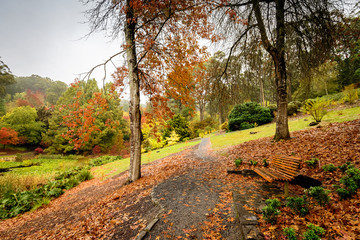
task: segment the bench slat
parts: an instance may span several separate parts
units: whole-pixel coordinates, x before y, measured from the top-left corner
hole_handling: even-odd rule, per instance
[[[266,180],[270,182],[274,181],[275,180],[291,180],[291,176],[283,175],[282,173],[278,172],[271,171],[270,169],[255,169],[254,171],[256,172]]]
[[[262,171],[263,170],[258,169],[253,170],[260,175],[262,177],[269,182],[272,182],[273,179],[267,175]]]
[[[298,168],[295,168],[282,165],[276,164],[272,164],[272,166],[271,168],[279,169],[278,168],[289,171],[290,172],[294,172],[294,173],[298,172]]]
[[[296,161],[296,162],[289,161],[285,161],[273,160],[272,163],[276,163],[283,164],[291,166],[295,166],[299,165],[299,162]]]
[[[278,155],[274,155],[272,159],[274,160],[277,159],[283,160],[296,161],[301,162],[301,158],[290,156]]]
[[[277,169],[274,171],[280,174],[280,175],[291,179],[292,178],[297,174],[289,174],[288,172],[284,171],[281,170],[281,169]]]
[[[270,164],[269,168],[255,168],[257,169],[253,170],[266,180],[270,182],[277,180],[281,180],[288,181],[292,180],[298,173],[300,168],[301,159],[300,158],[292,157],[287,156],[275,155],[270,163]]]
[[[274,162],[270,164],[272,165],[276,165],[280,167],[291,169],[298,169],[298,166],[300,165],[288,165],[280,163]]]

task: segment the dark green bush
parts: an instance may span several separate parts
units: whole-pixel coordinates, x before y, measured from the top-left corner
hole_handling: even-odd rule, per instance
[[[346,162],[346,163],[338,167],[344,174],[346,171],[347,170],[354,167],[355,166],[350,163],[352,162]]]
[[[286,206],[290,208],[296,212],[298,214],[303,217],[309,213],[307,197],[305,195],[302,197],[288,197]]]
[[[295,234],[295,229],[291,228],[286,228],[284,229],[283,230],[284,234],[287,240],[297,240],[296,233]]]
[[[311,187],[308,189],[306,191],[307,194],[318,202],[319,205],[324,206],[328,204],[330,200],[329,196],[328,195],[330,191],[328,190],[323,189],[325,188],[318,186],[314,186],[316,187]]]
[[[271,224],[275,224],[277,220],[277,216],[282,212],[279,209],[281,205],[280,201],[277,199],[267,199],[266,202],[266,206],[262,209],[262,213],[264,220]]]
[[[264,159],[263,160],[263,166],[266,167],[269,165],[269,164],[266,158]]]
[[[346,170],[346,175],[344,176],[340,179],[340,183],[342,184],[342,187],[336,186],[337,187],[336,191],[342,200],[350,197],[355,194],[360,186],[360,170],[356,168],[348,168],[350,169]]]
[[[239,130],[246,129],[254,126],[255,122],[258,125],[262,125],[266,123],[271,122],[273,118],[269,109],[261,106],[257,103],[253,102],[246,102],[248,103],[239,104],[234,107],[229,115],[229,123],[228,127],[230,131],[234,131]]]
[[[189,124],[185,118],[180,115],[175,115],[168,123],[169,127],[165,129],[163,133],[163,137],[164,139],[169,138],[173,130],[176,134],[180,136],[180,141],[183,141],[184,138],[190,138],[191,134],[191,130],[189,126]]]
[[[316,168],[318,165],[319,161],[320,160],[316,158],[312,158],[312,159],[305,161],[306,165],[311,168]]]
[[[314,225],[310,223],[310,224],[307,225],[308,229],[307,230],[304,234],[304,240],[321,240],[321,238],[320,238],[324,233],[325,235],[325,230],[322,228],[318,226]]]
[[[255,166],[259,163],[255,160],[251,160],[249,161],[251,165]]]
[[[335,165],[331,164],[326,164],[328,165],[324,165],[322,168],[323,170],[327,172],[328,170],[328,172],[332,172],[336,170],[337,168]]]
[[[337,188],[336,191],[342,201],[343,200],[351,197],[352,195],[347,189],[341,188]]]
[[[238,158],[240,159],[237,159],[233,162],[235,162],[235,166],[238,167],[242,164],[243,160],[244,159]]]

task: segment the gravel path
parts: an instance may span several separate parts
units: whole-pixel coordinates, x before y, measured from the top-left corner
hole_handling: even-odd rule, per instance
[[[214,216],[213,211],[221,202],[220,195],[223,191],[223,184],[221,180],[209,175],[216,163],[216,157],[211,155],[211,143],[209,138],[204,138],[193,157],[202,162],[201,166],[191,170],[185,174],[167,180],[154,187],[152,193],[153,201],[158,202],[163,209],[164,213],[154,227],[147,235],[145,239],[172,239],[179,238],[202,239],[206,238],[205,234],[209,234],[210,227],[216,232],[216,227],[223,227],[219,232],[222,238],[231,239],[238,239],[240,232],[236,224],[225,220],[236,216],[227,215],[223,215],[222,224],[218,226],[210,226],[206,224],[211,222]]]

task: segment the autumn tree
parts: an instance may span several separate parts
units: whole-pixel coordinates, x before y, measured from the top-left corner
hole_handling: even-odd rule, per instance
[[[318,46],[317,53],[327,52],[330,48],[332,41],[331,31],[333,19],[331,13],[333,9],[338,8],[337,1],[329,1],[325,0],[319,1],[293,1],[277,0],[267,1],[253,0],[249,1],[245,0],[228,0],[220,3],[217,18],[223,25],[222,31],[231,33],[238,32],[228,38],[232,37],[233,43],[229,51],[230,56],[235,52],[240,42],[247,40],[258,40],[261,45],[270,55],[274,64],[275,82],[277,93],[277,98],[278,112],[276,122],[276,130],[274,140],[285,139],[290,137],[288,125],[287,112],[288,95],[287,88],[286,53],[286,37],[289,32],[295,32],[298,36],[298,40],[303,48],[314,45]]]
[[[90,153],[95,146],[99,146],[101,151],[106,152],[112,147],[117,144],[121,144],[121,142],[117,143],[115,141],[122,138],[122,129],[124,125],[122,118],[122,112],[119,106],[119,99],[116,91],[110,91],[111,87],[109,85],[105,86],[105,90],[107,90],[107,94],[104,93],[104,89],[100,90],[95,79],[91,79],[86,82],[80,81],[73,83],[59,100],[48,120],[46,115],[42,117],[44,121],[48,121],[49,127],[47,132],[43,137],[43,144],[48,147],[47,151],[64,153],[73,152],[81,152]]]
[[[134,181],[141,177],[141,135],[140,90],[148,96],[153,105],[154,111],[152,115],[165,114],[167,108],[166,99],[163,94],[165,90],[163,81],[175,66],[184,67],[191,65],[199,61],[199,55],[202,51],[198,47],[196,36],[207,37],[206,33],[211,29],[208,25],[205,1],[196,1],[168,0],[163,1],[125,0],[105,0],[97,1],[89,0],[84,2],[92,6],[88,13],[92,31],[101,30],[109,30],[114,38],[121,36],[125,37],[122,47],[123,51],[113,55],[101,66],[109,62],[116,56],[125,53],[126,57],[126,67],[120,67],[115,75],[117,83],[122,86],[127,80],[130,87],[130,128],[131,132],[129,181]]]
[[[2,127],[0,130],[0,144],[4,145],[4,149],[6,145],[15,145],[19,143],[18,133],[14,130],[10,128]]]

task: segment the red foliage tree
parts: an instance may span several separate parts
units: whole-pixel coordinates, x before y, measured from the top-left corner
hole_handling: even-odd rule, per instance
[[[7,145],[15,145],[19,143],[20,141],[20,139],[18,137],[18,133],[14,130],[10,128],[6,128],[4,127],[0,129],[0,144],[3,144],[5,149],[6,144]]]

